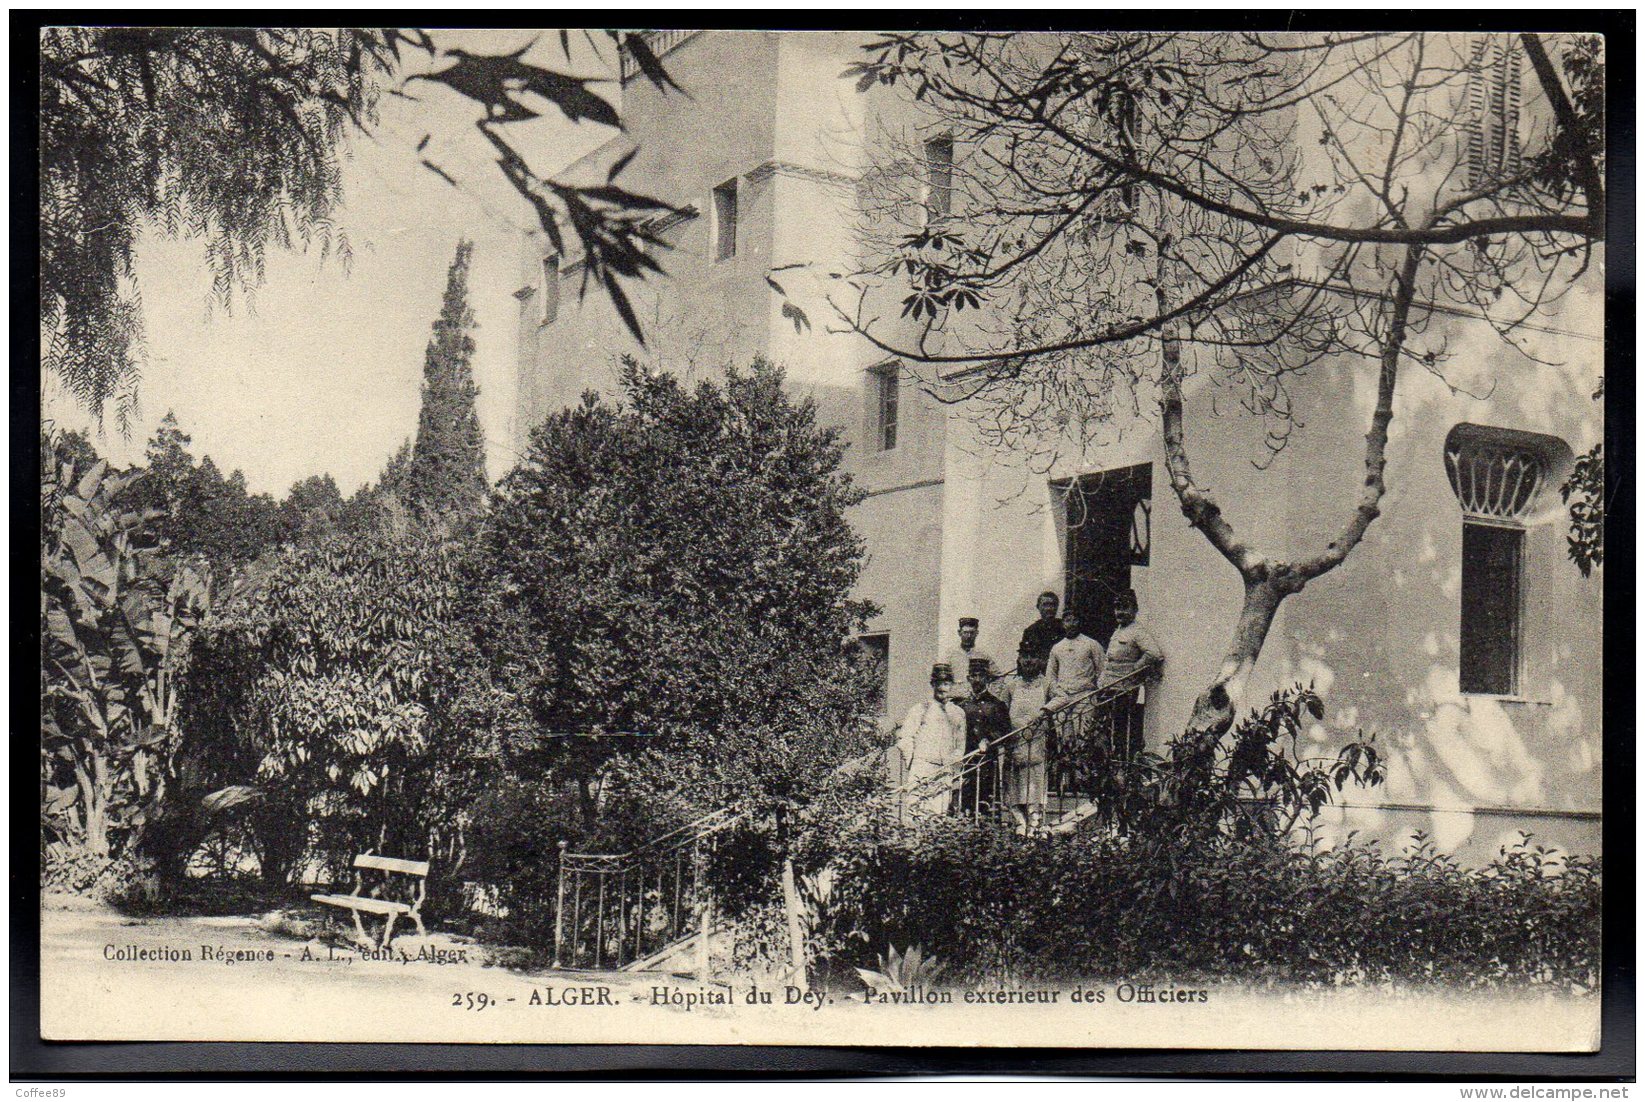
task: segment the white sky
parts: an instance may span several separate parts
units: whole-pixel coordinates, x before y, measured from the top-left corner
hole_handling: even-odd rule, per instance
[[[110,414],[98,448],[116,462],[139,462],[158,422],[172,409],[192,440],[195,457],[210,455],[224,473],[240,468],[253,491],[283,496],[294,481],[329,471],[345,495],[378,476],[385,461],[416,429],[423,358],[458,237],[475,240],[469,299],[479,322],[474,365],[491,477],[497,478],[513,464],[508,427],[514,396],[514,333],[523,231],[535,225],[530,209],[509,187],[492,161],[493,152],[471,125],[478,112],[439,85],[416,81],[406,88],[419,102],[385,95],[373,135],[354,137],[344,171],[344,201],[334,220],[354,250],[348,272],[337,258],[269,248],[265,280],[249,302],[237,297],[229,314],[213,306],[202,241],[144,237],[135,262],[145,315],[147,363],[139,390],[140,410],[127,439],[121,439]],[[604,128],[574,128],[545,106],[545,120],[510,129],[539,172],[552,171],[610,136]],[[441,32],[441,47],[518,48],[539,32]],[[557,32],[548,31],[532,57],[562,70],[590,77],[605,69],[586,49],[569,65],[559,51]],[[44,415],[68,427],[90,427],[89,417],[47,379]],[[425,154],[465,185],[461,193],[418,164],[417,142],[432,133]]]

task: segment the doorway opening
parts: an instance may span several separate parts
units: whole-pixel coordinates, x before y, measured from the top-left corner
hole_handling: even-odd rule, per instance
[[[1106,647],[1116,626],[1113,609],[1116,597],[1132,586],[1132,566],[1148,566],[1150,552],[1152,463],[1145,463],[1061,481],[1055,484],[1063,498],[1066,522],[1064,607],[1078,614],[1084,633]]]

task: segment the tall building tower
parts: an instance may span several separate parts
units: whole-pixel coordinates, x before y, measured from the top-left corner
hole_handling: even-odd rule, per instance
[[[658,257],[668,277],[628,287],[647,339],[642,350],[598,288],[580,297],[582,265],[575,255],[560,259],[540,236],[525,242],[519,301],[516,450],[543,415],[576,402],[584,390],[612,391],[621,357],[627,353],[686,378],[706,376],[763,357],[783,366],[793,392],[815,399],[822,422],[842,428],[849,472],[867,496],[852,519],[871,549],[860,590],[881,609],[863,642],[887,659],[887,714],[920,696],[939,645],[945,407],[924,395],[896,365],[859,338],[829,333],[829,317],[794,314],[771,281],[789,291],[824,281],[851,262],[859,219],[858,186],[873,129],[872,104],[842,74],[868,36],[859,34],[663,31],[652,44],[685,94],[659,91],[624,56],[622,113],[626,131],[560,174],[568,180],[602,180],[618,159],[633,154],[622,179],[679,209],[654,225],[670,247]]]

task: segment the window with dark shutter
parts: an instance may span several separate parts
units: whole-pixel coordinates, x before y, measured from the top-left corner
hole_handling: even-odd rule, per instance
[[[714,256],[716,260],[724,260],[735,256],[737,244],[738,200],[738,182],[734,177],[713,189],[714,233]]]
[[[1521,646],[1522,562],[1525,530],[1471,520],[1463,521],[1460,639],[1460,690],[1465,693],[1511,695],[1518,692]]]
[[[542,264],[541,292],[542,304],[540,323],[546,325],[553,323],[557,318],[560,296],[560,276],[559,267],[560,261],[558,256],[544,257]]]
[[[1488,37],[1478,45],[1473,55],[1468,91],[1469,122],[1467,155],[1470,188],[1480,189],[1517,174],[1522,167],[1519,134],[1522,88],[1520,47],[1512,35],[1497,34]]]
[[[900,366],[895,363],[876,367],[869,372],[873,390],[873,423],[875,448],[881,451],[892,450],[897,446],[898,430],[900,374]]]
[[[871,703],[876,714],[886,714],[889,697],[889,652],[890,648],[889,633],[879,632],[858,636],[863,661],[867,664],[874,692]]]

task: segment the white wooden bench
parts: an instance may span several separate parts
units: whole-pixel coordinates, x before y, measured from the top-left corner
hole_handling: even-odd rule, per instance
[[[380,947],[388,949],[396,922],[402,915],[415,922],[419,935],[427,935],[420,912],[425,896],[429,863],[367,854],[356,855],[353,865],[357,873],[352,894],[312,894],[311,899],[321,904],[349,909],[361,941],[370,944],[370,940],[361,921],[361,911],[384,916],[385,924]],[[369,869],[384,873],[381,884],[374,890],[380,893],[389,889],[396,874],[415,879],[415,889],[402,892],[409,898],[404,901],[364,893],[364,872]]]

